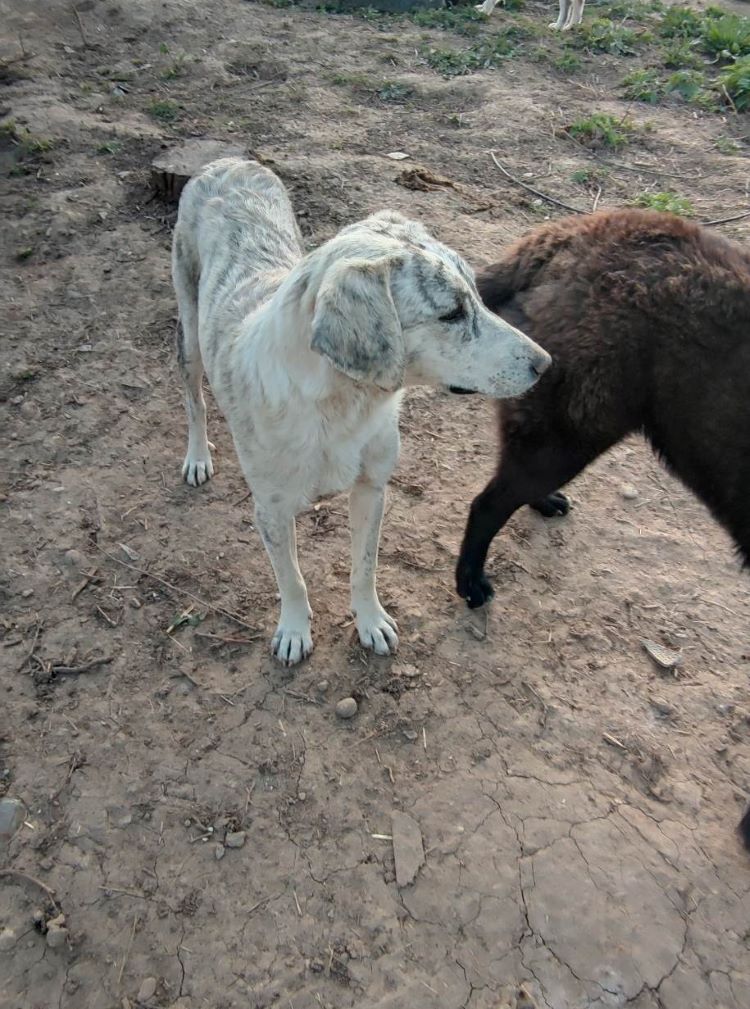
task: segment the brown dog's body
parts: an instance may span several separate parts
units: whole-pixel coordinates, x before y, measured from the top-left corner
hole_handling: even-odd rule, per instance
[[[503,259],[478,276],[478,289],[487,306],[534,339],[552,355],[553,365],[527,396],[498,404],[502,452],[497,474],[472,504],[457,569],[457,590],[471,607],[482,605],[493,593],[482,569],[492,539],[517,509],[527,503],[547,516],[567,513],[568,501],[557,489],[575,477],[589,463],[628,434],[641,430],[665,463],[701,499],[733,537],[744,565],[750,564],[750,253],[710,231],[670,215],[626,210],[560,220],[539,229],[510,247]],[[743,820],[743,835],[750,848],[750,815]]]

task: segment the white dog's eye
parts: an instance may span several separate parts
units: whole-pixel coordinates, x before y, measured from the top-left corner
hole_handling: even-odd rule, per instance
[[[452,311],[439,317],[440,321],[450,323],[460,321],[466,317],[466,308],[464,303],[459,303]]]

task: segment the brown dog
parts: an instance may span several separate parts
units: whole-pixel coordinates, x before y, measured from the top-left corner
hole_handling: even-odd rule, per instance
[[[478,289],[487,306],[543,346],[552,355],[553,365],[527,396],[498,403],[502,453],[496,475],[472,504],[456,571],[458,593],[474,608],[491,598],[492,590],[483,570],[491,540],[519,507],[528,504],[546,516],[565,515],[570,504],[559,489],[597,457],[630,433],[642,430],[661,459],[707,506],[735,540],[742,563],[750,566],[750,252],[699,226],[670,215],[628,209],[561,220],[542,227],[513,245],[501,260],[478,276]],[[740,828],[750,848],[750,810]]]

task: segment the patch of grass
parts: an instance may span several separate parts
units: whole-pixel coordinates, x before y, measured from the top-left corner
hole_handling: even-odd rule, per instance
[[[377,93],[379,98],[384,102],[399,103],[405,102],[415,94],[415,90],[412,86],[396,81],[384,81]]]
[[[651,210],[670,213],[686,217],[693,216],[695,211],[692,202],[688,199],[672,192],[642,193],[632,201],[632,205]]]
[[[553,67],[563,73],[569,74],[577,72],[582,69],[583,63],[580,57],[574,53],[570,52],[564,52],[553,60]]]
[[[188,59],[187,55],[183,53],[178,53],[171,63],[162,71],[161,76],[162,80],[172,80],[184,76],[186,72],[186,64]]]
[[[456,50],[440,47],[422,49],[422,55],[429,67],[446,77],[465,75],[479,69],[485,65],[483,60],[478,51],[474,49]]]
[[[18,148],[21,157],[35,158],[50,152],[56,145],[56,139],[34,134],[25,127],[21,127],[11,118],[0,125],[0,133],[9,137]]]
[[[367,74],[358,72],[352,73],[339,73],[332,76],[331,81],[334,85],[345,86],[349,86],[356,90],[365,91],[373,91],[377,89],[377,81],[371,76]]]
[[[479,34],[479,24],[488,22],[486,16],[472,6],[457,6],[448,8],[433,10],[418,10],[408,15],[410,20],[420,27],[441,29],[454,31],[460,34],[475,35]]]
[[[739,57],[750,55],[750,18],[732,14],[726,14],[717,18],[707,18],[704,22],[702,28],[702,39],[704,47],[711,53],[721,57]]]
[[[608,174],[606,170],[602,168],[590,168],[578,169],[571,174],[571,181],[577,184],[588,188],[598,185],[602,185]]]
[[[162,122],[172,122],[179,116],[179,107],[174,101],[167,99],[153,100],[146,109],[147,113],[153,118]]]
[[[692,69],[677,70],[667,79],[666,88],[668,92],[677,94],[688,102],[694,102],[705,91],[706,81],[705,75],[700,71]]]
[[[731,138],[724,136],[719,136],[714,142],[714,146],[721,154],[728,155],[732,155],[738,153],[740,150],[740,145]]]
[[[34,252],[34,248],[30,246],[17,249],[15,253],[15,259],[18,261],[24,261],[28,259],[32,256]]]
[[[629,120],[613,116],[607,113],[594,113],[589,116],[575,121],[567,127],[567,133],[584,145],[594,147],[606,147],[617,149],[628,143],[635,127]]]
[[[113,155],[119,152],[122,148],[122,142],[115,140],[102,143],[96,147],[96,153],[100,155]]]
[[[702,31],[703,19],[700,14],[692,8],[676,5],[667,9],[658,27],[658,32],[662,37],[669,38],[694,39],[700,38]]]
[[[577,35],[576,43],[590,50],[618,55],[635,55],[638,41],[645,41],[645,36],[640,36],[635,30],[614,22],[606,18],[600,18],[593,21],[580,25]]]
[[[750,56],[746,55],[738,59],[732,64],[724,68],[717,77],[717,85],[722,95],[730,101],[739,112],[744,112],[750,110]]]
[[[626,76],[622,82],[625,98],[632,101],[637,101],[655,105],[660,101],[663,94],[663,85],[656,70],[642,68],[633,71]]]
[[[663,46],[661,59],[666,68],[682,70],[702,66],[702,61],[695,50],[696,42],[685,39],[679,38],[672,40]]]
[[[666,5],[660,0],[615,0],[607,5],[607,12],[611,18],[618,18],[622,20],[643,20],[652,15],[662,13]]]
[[[509,25],[499,32],[487,37],[468,49],[456,50],[440,47],[427,47],[422,50],[422,55],[430,67],[446,77],[468,74],[476,70],[496,67],[505,59],[512,57],[521,49],[524,42],[535,34],[532,29],[519,25]]]

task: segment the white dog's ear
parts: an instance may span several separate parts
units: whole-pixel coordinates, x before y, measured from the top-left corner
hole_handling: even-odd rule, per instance
[[[377,260],[343,260],[333,265],[326,273],[316,298],[312,326],[312,349],[326,357],[334,367],[353,379],[393,391],[401,386],[405,367],[405,350],[401,326],[390,290],[391,269],[401,261],[394,257],[384,257]]]

